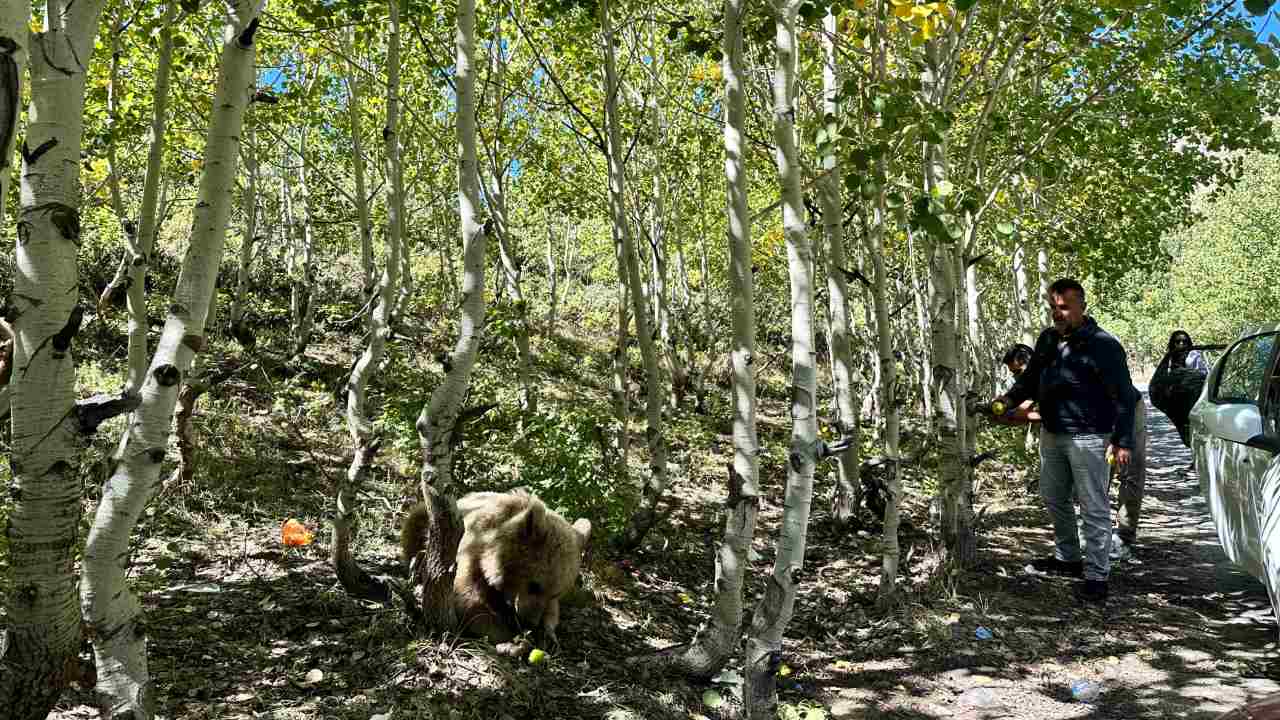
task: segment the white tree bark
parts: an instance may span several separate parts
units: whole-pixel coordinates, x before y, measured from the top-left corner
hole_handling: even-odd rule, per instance
[[[659,100],[658,80],[662,65],[661,53],[655,23],[651,26],[649,51],[651,59],[649,68],[651,80],[648,107],[653,138],[652,201],[650,222],[653,292],[655,318],[661,345],[661,355],[665,358],[670,380],[670,403],[672,407],[681,407],[689,386],[688,370],[680,354],[678,326],[673,330],[667,244],[666,187],[661,149],[666,137],[666,126]]]
[[[1033,302],[1030,293],[1030,286],[1027,269],[1027,249],[1025,243],[1019,239],[1012,257],[1012,266],[1015,310],[1018,325],[1017,329],[1019,341],[1033,347],[1037,333],[1033,320],[1032,307]]]
[[[31,15],[31,3],[6,2],[0,5],[0,226],[6,226],[6,206],[14,165],[15,150],[23,85],[28,62],[29,31],[28,27]]]
[[[964,439],[965,408],[963,402],[964,382],[960,342],[962,305],[963,260],[957,240],[928,232],[930,265],[933,294],[931,299],[933,398],[939,450],[939,491],[943,542],[949,557],[964,567],[976,561],[976,544],[972,523],[971,493]],[[949,170],[946,143],[925,142],[923,149],[925,192],[934,197],[945,197]],[[945,81],[939,67],[939,42],[935,39],[927,43],[925,68],[921,74],[923,99],[932,106],[941,106]]]
[[[416,422],[423,452],[422,480],[424,497],[428,487],[447,497],[452,493],[453,436],[464,395],[480,342],[485,315],[484,264],[487,234],[479,220],[480,198],[476,148],[474,42],[475,0],[459,0],[457,12],[456,45],[456,72],[459,197],[460,222],[464,260],[459,336],[453,350],[444,361],[445,376]]]
[[[521,286],[522,271],[515,250],[515,239],[508,221],[506,204],[505,181],[509,165],[502,155],[502,125],[505,120],[506,90],[504,81],[507,64],[505,53],[510,51],[502,43],[501,17],[494,19],[494,36],[489,43],[491,84],[494,90],[494,115],[496,126],[489,154],[489,172],[490,180],[487,198],[494,225],[494,234],[498,242],[500,262],[507,296],[515,316],[514,341],[517,351],[517,374],[519,386],[519,403],[523,417],[529,417],[536,411],[537,401],[536,390],[531,377],[533,361],[529,333],[529,311]]]
[[[911,228],[907,228],[908,251],[911,276],[911,290],[916,311],[917,336],[922,339],[930,337],[930,323],[928,313],[928,280],[922,283],[918,270],[918,255],[916,251],[915,234]],[[920,389],[927,434],[932,434],[932,424],[934,412],[931,388],[933,383],[931,362],[920,363]],[[929,354],[926,342],[922,356],[928,358]]]
[[[798,57],[796,21],[800,0],[779,0],[776,4],[776,65],[772,84],[775,152],[781,187],[784,232],[786,239],[789,271],[792,337],[791,445],[787,461],[787,485],[774,569],[766,581],[764,596],[756,606],[745,647],[743,700],[745,717],[751,720],[771,720],[777,715],[776,672],[781,659],[782,636],[793,614],[797,586],[795,576],[803,566],[817,452],[816,389],[816,356],[813,331],[813,274],[812,251],[805,223],[795,131],[795,88]]]
[[[241,152],[245,162],[247,179],[243,198],[245,222],[237,265],[237,279],[229,319],[231,334],[244,346],[255,344],[254,335],[245,325],[249,287],[251,280],[250,272],[258,241],[258,181],[259,175],[255,125],[251,116],[245,119],[245,140]]]
[[[980,290],[978,279],[978,263],[962,259],[966,264],[964,269],[965,329],[964,339],[967,350],[963,356],[972,362],[961,376],[969,379],[968,390],[977,390],[987,397],[995,396],[995,367],[999,360],[993,357],[983,341]],[[977,224],[969,224],[969,235],[976,235]]]
[[[1038,297],[1035,302],[1040,309],[1041,328],[1052,324],[1052,310],[1048,308],[1049,288],[1052,282],[1050,278],[1050,258],[1046,248],[1040,247],[1037,252]]]
[[[150,145],[136,236],[137,246],[134,252],[127,282],[128,332],[129,343],[128,358],[129,372],[127,386],[131,392],[138,393],[144,380],[148,353],[147,336],[150,325],[147,312],[145,286],[147,273],[159,227],[159,198],[164,154],[173,43],[172,27],[177,8],[175,3],[171,2],[166,4],[160,32],[160,43],[153,100]]]
[[[368,388],[381,361],[391,330],[391,314],[397,301],[401,267],[402,238],[401,231],[405,202],[399,130],[400,57],[399,0],[390,0],[387,69],[386,121],[384,125],[387,223],[385,261],[376,291],[376,300],[368,316],[368,343],[353,369],[347,387],[346,419],[353,446],[353,457],[346,476],[339,484],[333,521],[333,539],[331,559],[337,578],[351,596],[384,602],[388,596],[387,588],[360,567],[351,552],[351,544],[357,528],[359,495],[370,470],[371,461],[380,444],[367,408]],[[353,134],[357,133],[356,113],[352,111]],[[360,194],[357,202],[363,202],[365,196]]]
[[[365,149],[359,118],[363,103],[356,77],[354,54],[351,33],[343,35],[348,57],[346,68],[347,109],[352,141],[352,164],[361,253],[362,283],[362,297],[368,298],[379,288],[375,288],[372,230],[369,199],[365,175]],[[393,70],[389,66],[388,74]]]
[[[725,86],[726,125],[724,129],[732,324],[731,375],[733,460],[729,467],[724,535],[717,551],[715,571],[715,605],[707,626],[701,627],[690,645],[677,656],[676,663],[684,672],[703,679],[717,673],[732,655],[740,639],[743,610],[743,585],[748,563],[748,553],[755,529],[758,506],[759,448],[756,425],[754,284],[752,275],[751,238],[747,196],[748,184],[744,130],[746,121],[743,62],[742,18],[745,0],[726,0],[724,8],[724,58],[722,63]]]
[[[625,206],[625,172],[623,162],[626,149],[621,140],[617,104],[619,91],[611,13],[611,0],[600,0],[600,14],[605,56],[606,103],[605,108],[611,225],[616,244],[620,246],[643,365],[646,385],[646,438],[649,451],[649,469],[642,482],[638,506],[621,535],[621,547],[634,549],[657,521],[657,506],[665,491],[667,483],[666,445],[662,423],[664,396],[661,386],[661,373],[640,273],[638,257]]]
[[[308,169],[308,128],[302,127],[299,145],[298,186],[298,201],[301,206],[301,220],[295,240],[300,243],[295,265],[292,269],[291,296],[291,335],[293,342],[290,354],[296,357],[303,355],[309,345],[314,325],[315,307],[314,227],[312,203],[310,199]]]
[[[29,54],[30,100],[23,156],[12,300],[15,312],[11,409],[12,426],[10,508],[7,531],[10,556],[7,631],[0,641],[0,706],[14,719],[44,718],[69,680],[69,671],[75,668],[81,634],[74,562],[80,516],[82,430],[77,423],[74,362],[71,346],[85,308],[78,304],[76,252],[80,241],[80,170],[86,66],[92,53],[104,0],[51,0],[44,15],[55,23],[38,33],[28,33],[31,3],[5,2],[0,59],[7,88],[0,88],[8,108],[0,114],[1,126],[10,126],[17,111],[16,74],[27,48],[35,50]],[[3,137],[6,162],[12,157],[9,137]],[[8,163],[0,172],[8,180]]]
[[[870,245],[868,251],[872,264],[872,290],[878,354],[879,397],[883,423],[884,462],[887,466],[886,497],[883,525],[883,556],[877,600],[881,607],[887,607],[896,597],[898,571],[901,555],[898,533],[902,492],[900,465],[900,411],[897,395],[897,365],[893,351],[893,332],[889,310],[888,285],[884,242],[886,218],[883,189],[877,197],[873,213],[873,226],[868,238]]]
[[[849,289],[845,274],[847,260],[842,218],[839,159],[834,166],[823,166],[831,170],[817,182],[822,214],[822,225],[826,247],[829,331],[829,339],[839,441],[848,443],[848,448],[835,455],[836,465],[835,488],[832,505],[832,517],[838,526],[847,526],[856,516],[861,496],[858,473],[860,440],[858,409],[854,401],[852,354],[850,344],[850,318],[848,304]],[[837,36],[835,16],[829,12],[824,21],[824,31],[821,35],[824,55],[823,90],[824,94],[823,123],[834,122],[838,112],[836,100],[840,91],[835,40]]]
[[[158,485],[179,388],[196,353],[204,347],[204,323],[209,309],[228,224],[243,116],[253,85],[255,37],[263,1],[242,1],[228,4],[217,90],[214,99],[190,241],[165,327],[142,389],[141,404],[133,414],[121,442],[118,467],[106,484],[86,545],[81,591],[83,613],[92,630],[98,677],[97,696],[105,717],[152,718],[154,710],[141,605],[124,583],[131,530]]]
[[[559,288],[559,270],[557,266],[555,254],[555,226],[550,217],[550,213],[545,213],[547,234],[546,239],[546,259],[548,283],[548,309],[546,317],[546,336],[553,338],[557,335]]]

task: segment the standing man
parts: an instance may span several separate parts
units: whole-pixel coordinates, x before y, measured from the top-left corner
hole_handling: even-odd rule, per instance
[[[1008,407],[1016,407],[1029,398],[1037,401],[1041,418],[1041,493],[1052,520],[1055,540],[1054,556],[1032,560],[1032,569],[1085,578],[1076,593],[1083,600],[1100,604],[1107,599],[1112,531],[1110,509],[1108,447],[1112,448],[1115,466],[1123,471],[1130,465],[1134,443],[1134,413],[1138,395],[1131,382],[1125,351],[1117,339],[1100,328],[1095,320],[1085,314],[1087,306],[1084,288],[1074,279],[1065,278],[1055,281],[1048,290],[1053,326],[1040,333],[1031,360],[1001,401]],[[1082,555],[1072,491],[1082,508],[1085,547]]]

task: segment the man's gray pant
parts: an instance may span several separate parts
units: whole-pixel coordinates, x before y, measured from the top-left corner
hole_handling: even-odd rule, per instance
[[[1041,493],[1052,521],[1055,540],[1055,556],[1061,561],[1074,562],[1084,559],[1085,579],[1106,581],[1109,577],[1110,563],[1109,552],[1112,533],[1109,494],[1110,475],[1104,452],[1109,439],[1108,434],[1055,434],[1041,428]],[[1085,547],[1082,559],[1072,490],[1081,507]]]
[[[1130,464],[1124,468],[1117,467],[1115,471],[1119,484],[1116,534],[1127,546],[1135,543],[1141,507],[1145,492],[1147,446],[1148,442],[1145,419],[1146,402],[1140,397],[1135,410],[1134,437],[1135,446],[1132,451]]]

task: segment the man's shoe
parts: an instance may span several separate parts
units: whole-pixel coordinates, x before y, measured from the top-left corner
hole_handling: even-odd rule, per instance
[[[1105,580],[1085,580],[1076,588],[1076,595],[1081,601],[1098,604],[1102,604],[1106,602],[1108,595],[1108,582]]]
[[[1030,563],[1030,567],[1037,572],[1054,574],[1075,577],[1083,577],[1083,561],[1079,560],[1072,562],[1061,560],[1053,556],[1035,559]]]

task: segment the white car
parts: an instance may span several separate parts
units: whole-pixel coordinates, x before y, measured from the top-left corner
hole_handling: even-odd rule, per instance
[[[1200,481],[1222,548],[1233,562],[1262,581],[1268,590],[1274,612],[1280,622],[1280,322],[1246,332],[1217,360],[1189,417],[1191,445]]]

